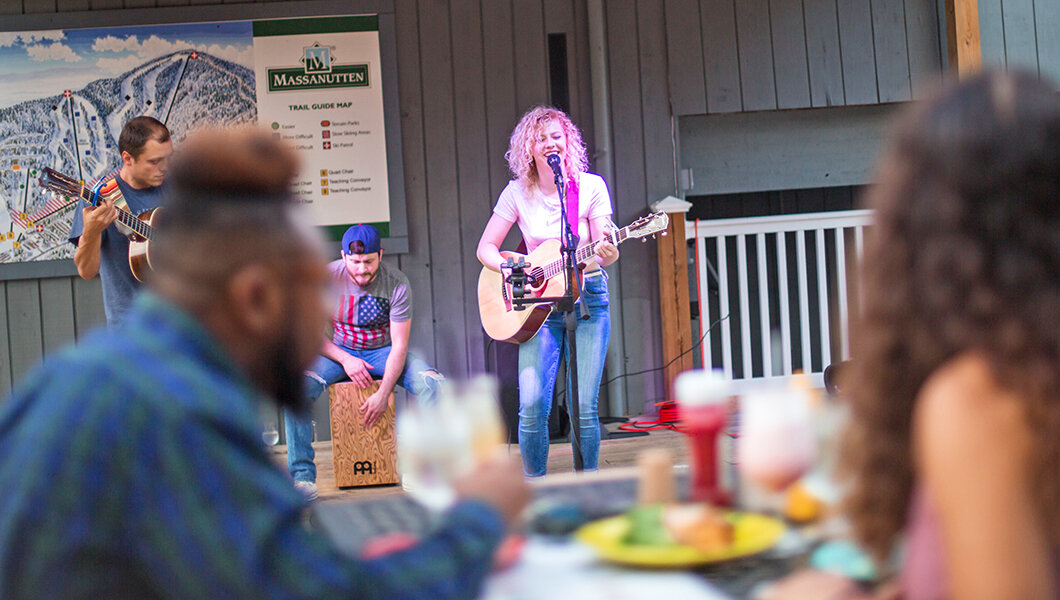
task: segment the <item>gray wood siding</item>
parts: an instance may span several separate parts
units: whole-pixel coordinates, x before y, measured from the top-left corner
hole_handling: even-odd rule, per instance
[[[37,279],[17,279],[0,282],[0,373],[0,395],[8,393],[11,387],[39,363],[45,354],[52,353],[70,344],[93,328],[105,322],[99,278],[86,282],[75,275]]]
[[[910,0],[742,0],[727,2],[715,0],[666,0],[665,15],[670,92],[674,114],[680,115],[872,104],[909,100],[918,95],[923,85],[937,81],[944,57],[937,2]]]
[[[1050,81],[1055,85],[1060,85],[1060,4],[1054,0],[978,0],[982,56],[984,66],[996,66],[1029,70]]]
[[[810,111],[774,111],[736,114],[687,116],[680,118],[681,168],[692,170],[694,185],[687,193],[694,196],[861,185],[869,182],[873,165],[885,139],[895,107],[890,105],[819,109]]]

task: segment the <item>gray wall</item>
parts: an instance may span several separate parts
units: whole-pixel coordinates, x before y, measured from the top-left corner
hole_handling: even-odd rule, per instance
[[[945,22],[939,20],[939,2],[915,0],[737,0],[730,2],[713,0],[666,0],[667,50],[670,63],[669,78],[674,114],[681,115],[871,104],[910,100],[919,94],[924,84],[938,80],[947,56],[942,41]]]
[[[38,363],[44,354],[52,352],[72,342],[95,326],[105,322],[101,291],[98,280],[86,281],[76,276],[59,276],[40,279],[28,279],[0,281],[0,371],[0,391],[6,393],[19,378]]]
[[[1060,85],[1060,3],[1055,0],[978,0],[982,57],[984,66],[1018,67],[1028,69],[1050,80],[1056,85]]]

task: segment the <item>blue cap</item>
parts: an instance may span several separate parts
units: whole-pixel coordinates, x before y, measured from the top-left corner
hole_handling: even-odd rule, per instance
[[[373,226],[365,224],[358,224],[350,227],[343,236],[342,241],[342,251],[347,254],[355,253],[350,249],[351,243],[357,241],[363,242],[364,247],[363,254],[377,253],[381,250],[379,233]]]

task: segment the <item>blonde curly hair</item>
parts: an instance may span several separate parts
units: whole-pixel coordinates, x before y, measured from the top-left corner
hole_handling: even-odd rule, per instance
[[[587,170],[588,164],[587,152],[580,131],[565,112],[550,106],[539,105],[529,110],[520,120],[511,134],[509,148],[505,155],[512,175],[527,187],[538,186],[538,176],[534,165],[533,148],[543,129],[554,120],[560,123],[566,139],[563,170],[566,175],[570,179]]]

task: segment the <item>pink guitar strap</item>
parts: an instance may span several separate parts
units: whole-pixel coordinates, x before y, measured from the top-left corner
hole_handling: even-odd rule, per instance
[[[572,231],[574,232],[575,236],[579,236],[579,229],[578,225],[579,217],[579,199],[577,177],[571,177],[567,179],[566,188],[566,207],[567,219]]]

